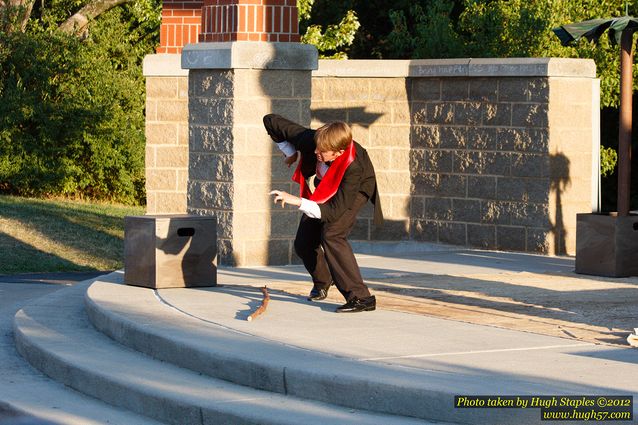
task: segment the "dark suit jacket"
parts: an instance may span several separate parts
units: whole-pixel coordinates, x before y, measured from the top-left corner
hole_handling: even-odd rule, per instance
[[[325,222],[334,222],[346,212],[354,203],[357,193],[362,193],[368,197],[374,205],[374,224],[382,224],[383,216],[377,186],[374,168],[366,150],[355,141],[356,158],[347,168],[336,194],[324,204],[318,204],[321,211],[321,220]],[[268,114],[263,119],[265,128],[273,140],[278,143],[288,140],[301,154],[302,159],[301,166],[301,172],[306,179],[315,174],[317,161],[314,151],[316,147],[314,139],[315,130],[309,129],[275,114]]]

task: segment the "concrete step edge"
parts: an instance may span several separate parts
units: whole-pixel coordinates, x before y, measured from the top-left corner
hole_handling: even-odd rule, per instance
[[[180,424],[210,424],[214,423],[245,424],[322,424],[326,423],[361,424],[410,424],[423,423],[415,419],[354,410],[241,386],[213,378],[154,359],[119,344],[92,328],[84,312],[82,300],[87,286],[82,284],[58,292],[19,311],[13,320],[17,350],[35,367],[54,379],[79,391],[114,405],[167,423]]]
[[[161,425],[162,423],[145,416],[113,406],[95,398],[79,393],[67,387],[62,387],[54,381],[45,382],[35,381],[31,382],[10,385],[11,394],[3,394],[0,403],[0,413],[4,412],[9,413],[4,420],[0,414],[0,424],[8,425],[17,420],[45,425]]]
[[[323,353],[314,352],[246,335],[180,314],[161,304],[152,290],[118,284],[112,275],[96,282],[88,289],[85,300],[88,316],[97,329],[124,345],[159,359],[217,378],[252,387],[352,408],[372,410],[382,413],[414,417],[429,420],[471,423],[493,422],[501,417],[504,423],[525,423],[525,415],[505,409],[495,412],[451,408],[456,394],[481,394],[485,384],[471,375],[460,372],[455,374],[364,362]],[[121,294],[115,299],[110,293],[114,288]],[[532,415],[531,424],[539,419]],[[135,299],[134,305],[127,301]]]

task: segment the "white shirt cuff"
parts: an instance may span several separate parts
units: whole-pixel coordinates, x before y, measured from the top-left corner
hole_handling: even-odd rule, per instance
[[[290,142],[286,141],[282,141],[282,142],[277,143],[278,148],[283,152],[286,157],[290,157],[296,153],[296,150],[294,146]]]
[[[299,208],[304,214],[311,218],[320,219],[321,217],[321,211],[318,204],[316,202],[303,198],[301,200],[301,204]]]

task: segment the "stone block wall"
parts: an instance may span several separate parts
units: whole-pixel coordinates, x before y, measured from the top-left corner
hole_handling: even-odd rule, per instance
[[[146,150],[145,154],[147,209],[147,214],[179,214],[186,213],[186,188],[188,177],[188,148],[189,144],[188,125],[188,75],[180,66],[180,55],[149,55],[144,60],[144,74],[146,78]]]
[[[375,165],[387,224],[381,229],[373,228],[369,211],[361,217],[353,235],[358,240],[405,240],[442,243],[479,248],[558,254],[575,254],[576,212],[590,212],[596,208],[599,95],[593,63],[587,61],[547,59],[404,61],[322,61],[313,78],[312,112],[314,126],[332,120],[344,120],[353,125],[355,137],[370,153]]]
[[[596,211],[598,198],[599,92],[593,61],[562,59],[439,60],[435,61],[321,61],[311,79],[295,71],[247,69],[207,70],[191,69],[190,83],[173,83],[163,75],[149,82],[147,168],[148,213],[183,212],[187,209],[185,174],[189,165],[184,149],[186,115],[169,117],[185,99],[182,87],[190,86],[190,172],[188,212],[218,215],[221,264],[284,264],[297,261],[292,248],[299,212],[274,207],[268,193],[273,187],[295,193],[298,187],[289,180],[293,170],[283,167],[281,155],[262,128],[261,116],[272,111],[314,128],[328,121],[341,120],[351,123],[355,139],[367,149],[375,165],[386,221],[384,228],[373,227],[371,207],[364,210],[351,236],[355,241],[399,241],[448,243],[461,246],[555,254],[574,254],[576,213]],[[189,54],[201,54],[195,47]]]
[[[312,127],[316,128],[328,122],[338,120],[348,122],[353,130],[353,136],[368,152],[374,164],[382,200],[382,205],[386,221],[383,227],[375,228],[372,224],[372,209],[369,203],[360,215],[350,238],[357,240],[400,240],[409,239],[410,223],[411,188],[410,161],[410,138],[411,132],[409,103],[405,77],[343,77],[321,74],[324,61],[320,61],[320,68],[312,82]]]
[[[409,82],[411,117],[411,148],[410,168],[413,178],[412,185],[411,234],[413,239],[492,249],[548,253],[546,234],[549,230],[550,163],[548,118],[549,114],[549,78],[537,77],[527,78],[502,76],[487,78],[413,78]]]

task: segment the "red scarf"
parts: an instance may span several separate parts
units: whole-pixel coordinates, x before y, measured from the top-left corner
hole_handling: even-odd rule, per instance
[[[356,154],[356,150],[353,142],[351,142],[342,154],[333,161],[314,193],[312,193],[307,185],[304,177],[301,171],[302,158],[300,158],[298,165],[291,179],[300,184],[300,197],[308,199],[320,204],[327,202],[336,193],[347,168],[354,161]]]

